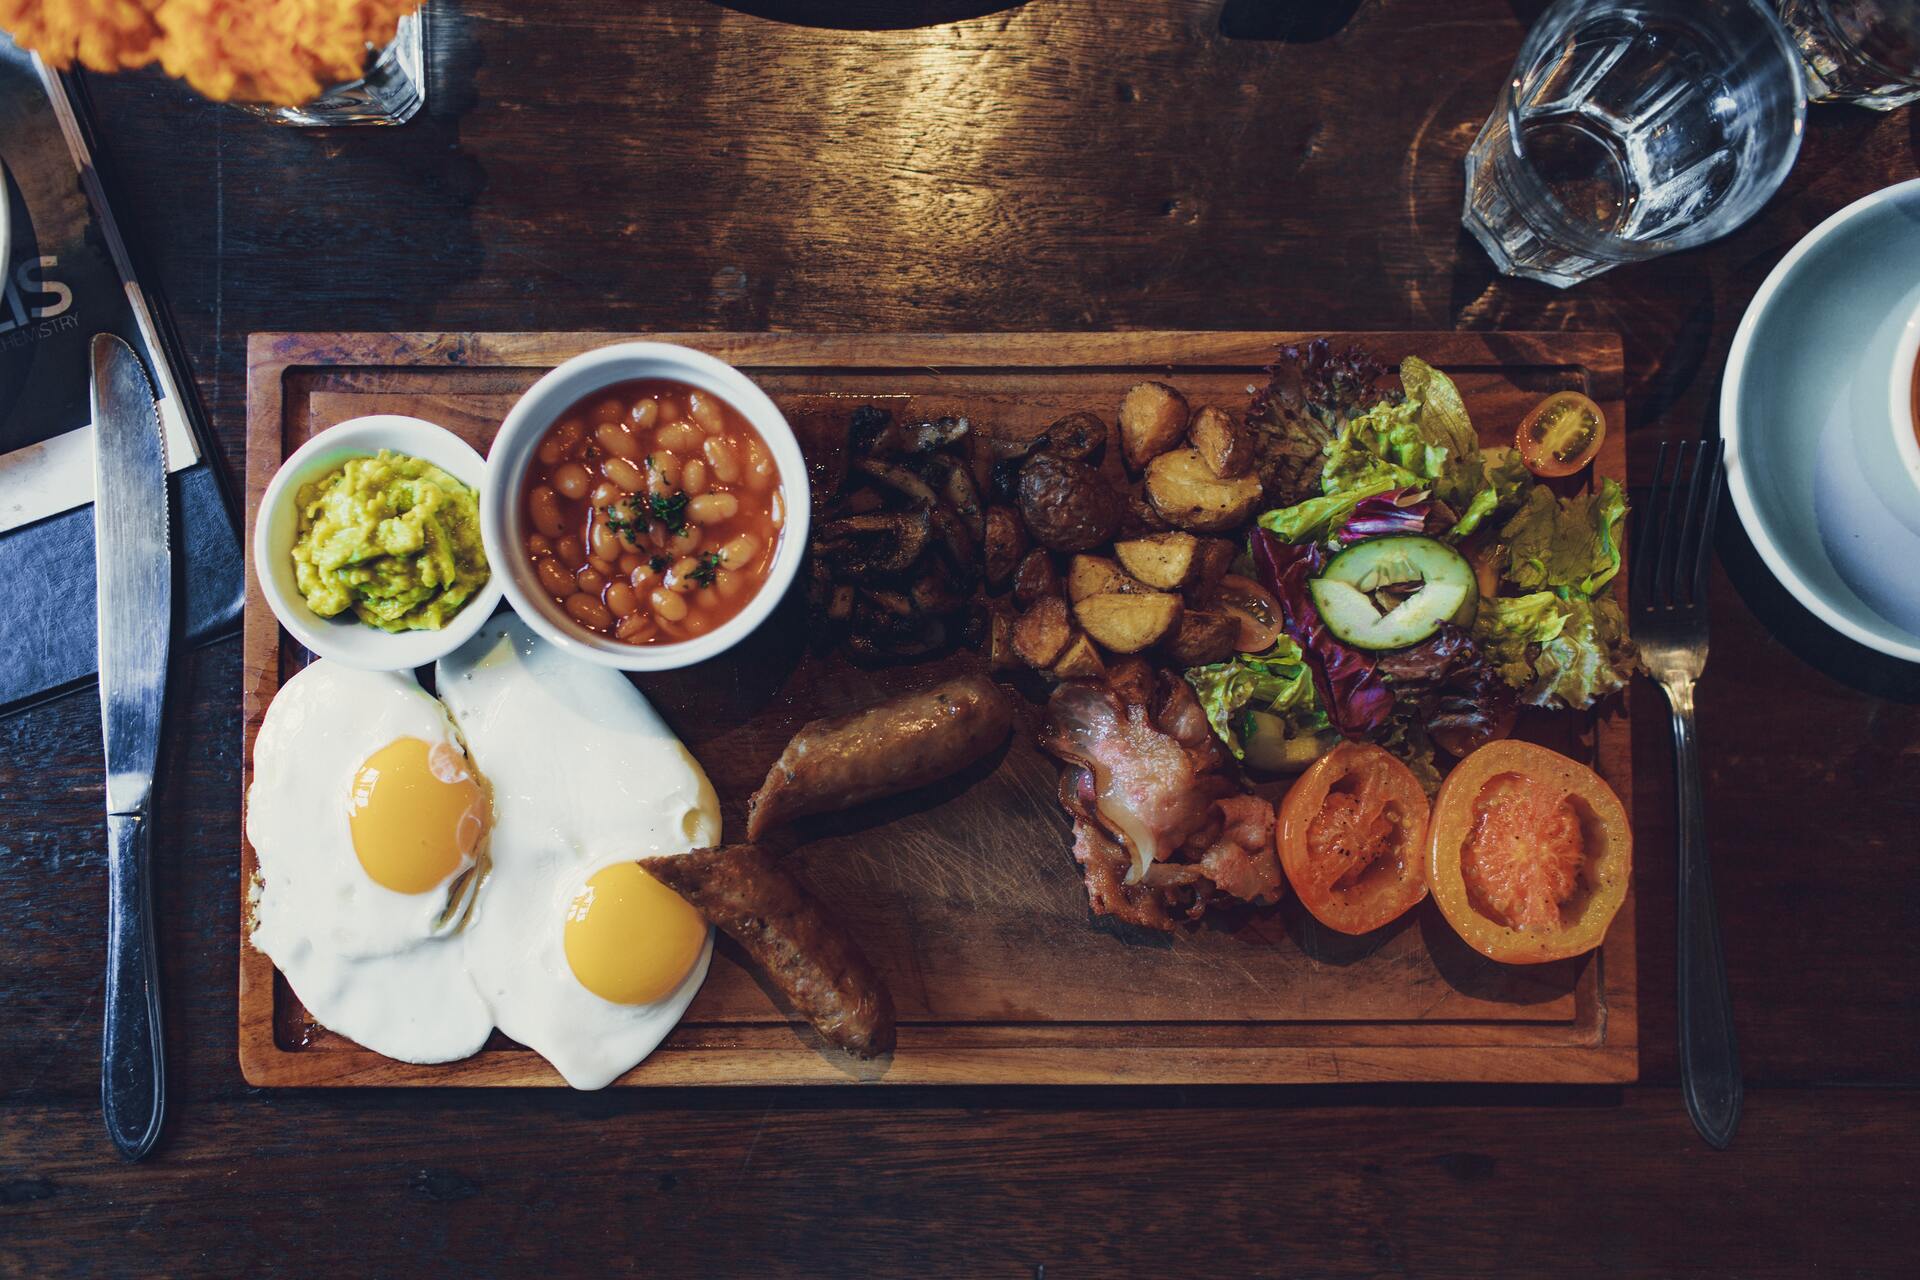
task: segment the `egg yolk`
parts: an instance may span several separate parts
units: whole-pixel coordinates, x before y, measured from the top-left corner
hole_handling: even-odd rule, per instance
[[[594,994],[615,1004],[636,1005],[654,1002],[677,988],[694,967],[706,938],[707,924],[683,898],[633,863],[614,863],[591,875],[568,909],[564,926],[564,953],[577,981]]]
[[[471,863],[474,849],[486,825],[486,798],[460,752],[452,744],[407,737],[394,740],[371,755],[356,773],[349,805],[349,823],[355,854],[369,878],[398,893],[419,894],[438,888]]]

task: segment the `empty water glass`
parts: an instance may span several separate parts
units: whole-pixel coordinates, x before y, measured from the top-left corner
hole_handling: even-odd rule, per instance
[[[1711,241],[1745,223],[1778,188],[1798,154],[1807,96],[1800,59],[1773,13],[1755,0],[1558,0],[1531,30],[1492,114],[1468,153],[1464,222],[1503,272],[1564,287],[1621,265]]]
[[[1842,101],[1886,112],[1920,99],[1920,3],[1915,0],[1779,0],[1780,17],[1805,60],[1810,96],[1816,101]]]

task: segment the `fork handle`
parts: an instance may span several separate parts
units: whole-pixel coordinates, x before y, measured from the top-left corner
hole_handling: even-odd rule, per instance
[[[1691,681],[1665,685],[1671,705],[1676,760],[1678,881],[1678,1010],[1681,1081],[1687,1110],[1697,1130],[1710,1146],[1722,1150],[1730,1144],[1741,1112],[1743,1088],[1707,844]]]

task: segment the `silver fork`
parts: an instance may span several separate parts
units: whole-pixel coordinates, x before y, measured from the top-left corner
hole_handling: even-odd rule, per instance
[[[1704,667],[1708,646],[1707,577],[1712,555],[1712,530],[1722,482],[1723,443],[1716,441],[1661,443],[1633,548],[1629,579],[1633,636],[1651,676],[1662,687],[1671,705],[1676,767],[1678,895],[1678,1023],[1682,1089],[1689,1115],[1701,1136],[1717,1150],[1729,1145],[1739,1120],[1743,1090],[1707,847],[1694,710],[1694,689]]]

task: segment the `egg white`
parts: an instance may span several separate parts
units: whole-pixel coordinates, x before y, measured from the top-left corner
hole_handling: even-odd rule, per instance
[[[618,672],[582,662],[537,639],[516,617],[493,618],[468,644],[437,664],[436,684],[492,794],[491,869],[461,941],[467,968],[502,1032],[544,1056],[575,1089],[600,1089],[644,1059],[677,1023],[705,979],[713,947],[711,927],[694,968],[672,993],[651,1004],[628,1006],[606,1001],[578,983],[564,955],[565,910],[594,870],[643,856],[672,855],[716,843],[720,833],[718,798],[700,766],[628,680]]]
[[[388,1057],[420,1064],[462,1059],[481,1048],[493,1021],[465,968],[458,928],[465,899],[476,877],[456,873],[427,893],[402,894],[372,881],[357,859],[349,827],[349,802],[355,775],[369,756],[398,737],[461,745],[444,709],[406,674],[365,671],[320,658],[283,684],[266,713],[254,745],[254,775],[246,805],[246,832],[258,858],[259,882],[254,888],[251,943],[274,961],[312,1017],[322,1025]]]

